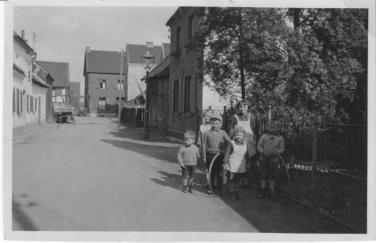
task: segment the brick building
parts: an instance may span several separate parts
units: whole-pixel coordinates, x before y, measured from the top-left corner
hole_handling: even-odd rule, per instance
[[[202,119],[202,111],[206,109],[210,106],[215,109],[219,109],[226,105],[226,100],[222,99],[217,92],[208,87],[205,83],[209,80],[203,74],[204,51],[193,47],[193,41],[196,35],[200,30],[205,8],[199,7],[179,7],[166,23],[170,28],[171,35],[170,40],[171,55],[169,67],[169,89],[168,134],[181,137],[184,130],[191,129],[197,131]]]
[[[80,91],[81,93],[80,84],[79,82],[71,82],[69,83],[70,91],[69,95],[70,97],[70,103],[75,107],[77,112],[80,111],[81,106],[80,101],[80,96],[81,98]]]
[[[125,74],[126,66],[124,57],[125,57],[123,52],[123,57],[121,56],[122,52],[97,50],[90,50],[88,46],[85,51],[84,66],[83,74],[85,78],[85,90],[84,94],[85,98],[85,106],[86,110],[90,116],[107,115],[111,116],[116,115],[119,101],[125,101],[127,98],[127,88],[125,84]],[[123,66],[122,71],[120,65],[122,57],[123,59]],[[121,71],[123,75],[119,75]]]

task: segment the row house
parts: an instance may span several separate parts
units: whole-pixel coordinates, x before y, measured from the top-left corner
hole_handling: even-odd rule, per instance
[[[205,10],[203,7],[179,7],[166,23],[170,30],[170,47],[171,49],[169,61],[168,76],[168,117],[166,118],[168,126],[168,134],[174,136],[182,137],[183,132],[190,129],[197,131],[202,120],[202,112],[210,107],[214,109],[220,109],[228,103],[217,92],[213,90],[206,84],[211,81],[204,74],[203,65],[205,56],[203,49],[194,48],[194,41],[195,37],[201,28]],[[157,79],[157,83],[164,83],[165,78]],[[150,110],[152,111],[155,104],[151,102]],[[154,84],[161,88],[165,84]],[[161,113],[165,116],[165,110]]]
[[[126,100],[125,71],[124,53],[122,52],[97,50],[91,50],[88,46],[85,51],[84,66],[83,74],[85,79],[84,103],[87,113],[91,116],[115,116],[118,110],[118,103]]]
[[[69,96],[69,88],[70,77],[69,68],[69,64],[68,62],[64,62],[48,61],[37,60],[36,62],[44,69],[49,73],[54,80],[53,84],[52,93],[52,102],[55,103],[63,103],[67,104],[70,103]]]
[[[33,49],[28,44],[24,36],[24,31],[22,31],[21,36],[14,32],[13,33],[13,41],[14,45],[13,56],[13,126],[14,128],[27,125],[35,125],[41,123],[46,122],[51,113],[51,102],[48,97],[53,81],[53,79],[46,70],[42,68],[36,63],[34,61],[36,54]]]
[[[33,61],[33,72],[32,81],[36,84],[33,88],[33,93],[38,93],[38,105],[42,107],[37,111],[41,114],[38,118],[38,123],[42,118],[43,122],[45,120],[49,122],[54,122],[53,107],[52,100],[53,84],[54,80],[50,74],[37,63]],[[29,103],[33,103],[30,100]]]

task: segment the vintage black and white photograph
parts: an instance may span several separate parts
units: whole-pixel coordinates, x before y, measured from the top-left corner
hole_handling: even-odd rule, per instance
[[[10,185],[9,227],[12,232],[161,232],[333,234],[366,235],[371,232],[367,222],[376,215],[367,211],[369,195],[369,161],[368,91],[369,85],[369,51],[370,19],[373,10],[366,5],[330,7],[267,7],[234,5],[190,6],[185,4],[164,6],[72,5],[25,5],[13,1],[10,10],[12,26],[7,32],[9,79],[5,79],[9,113],[5,115],[12,131],[9,167]]]

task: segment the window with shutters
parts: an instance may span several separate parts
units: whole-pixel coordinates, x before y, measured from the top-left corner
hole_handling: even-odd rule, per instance
[[[23,111],[23,93],[24,92],[20,91],[20,113],[24,112]]]
[[[18,116],[20,113],[20,101],[19,103],[20,99],[20,92],[18,88],[16,92],[17,92],[17,112]]]
[[[176,33],[176,37],[175,48],[175,52],[179,53],[180,51],[180,41],[181,29],[182,28],[178,27]]]
[[[189,76],[185,78],[184,85],[184,112],[190,112],[190,85],[191,77]]]
[[[30,112],[34,112],[34,99],[31,95],[30,100]]]
[[[16,112],[16,92],[14,87],[13,90],[13,112]]]
[[[178,100],[179,96],[179,80],[175,80],[174,82],[173,89],[173,113],[177,113],[178,111],[179,103],[178,105],[179,98]]]
[[[30,104],[29,99],[29,95],[27,95],[27,111],[29,114],[30,110],[30,105],[29,107]]]

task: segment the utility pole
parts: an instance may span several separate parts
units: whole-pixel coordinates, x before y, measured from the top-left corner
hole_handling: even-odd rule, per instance
[[[121,48],[120,57],[120,82],[122,82],[123,74],[122,76],[123,72],[123,55],[124,57],[123,52],[124,52],[123,48]],[[118,128],[120,128],[121,118],[122,104],[121,97],[119,97],[118,106]],[[124,86],[123,87],[124,89]]]

